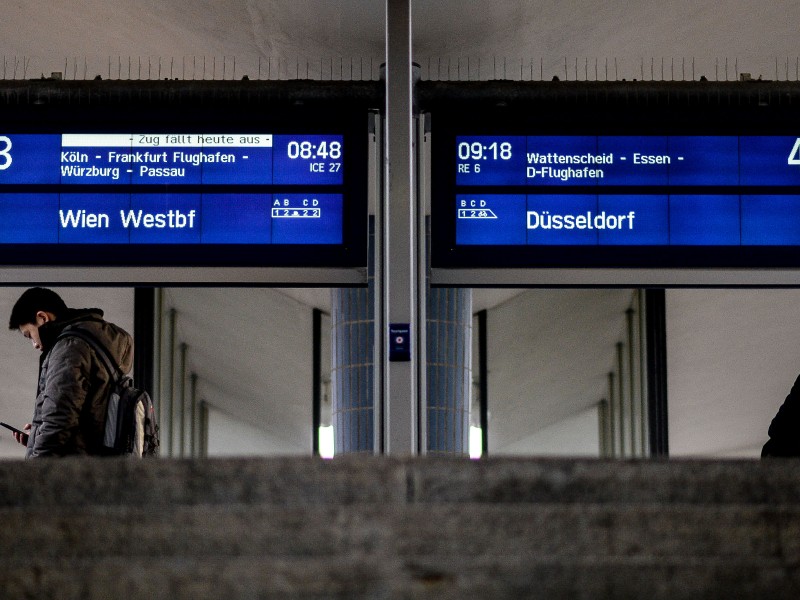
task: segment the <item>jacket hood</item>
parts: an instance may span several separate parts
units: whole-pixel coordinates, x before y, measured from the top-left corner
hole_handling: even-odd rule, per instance
[[[119,365],[123,373],[127,373],[131,370],[133,362],[133,346],[131,336],[122,328],[112,323],[103,320],[103,310],[95,308],[87,309],[70,309],[63,318],[51,321],[39,327],[39,334],[43,349],[42,360],[52,348],[61,333],[71,328],[80,328],[87,331],[106,347]]]

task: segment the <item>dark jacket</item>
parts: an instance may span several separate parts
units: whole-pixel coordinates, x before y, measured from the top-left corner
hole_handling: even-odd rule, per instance
[[[91,333],[108,348],[123,371],[127,373],[132,367],[133,347],[131,336],[121,328],[102,319],[103,311],[96,309],[71,310],[64,318],[49,322],[39,327],[39,334],[43,349],[40,363],[36,404],[25,457],[60,456],[79,454],[102,455],[106,405],[112,377],[92,348],[85,340],[73,336],[57,339],[60,334],[73,328],[83,328]]]
[[[800,456],[800,377],[799,375],[785,401],[772,421],[768,431],[770,439],[762,449],[762,457],[773,456]]]

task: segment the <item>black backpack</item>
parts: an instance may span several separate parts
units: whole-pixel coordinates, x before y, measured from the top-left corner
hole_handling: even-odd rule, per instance
[[[107,402],[104,442],[106,453],[112,455],[123,455],[135,457],[149,457],[158,455],[159,440],[157,419],[154,404],[148,393],[136,387],[131,377],[122,372],[107,347],[88,331],[71,327],[60,334],[57,339],[73,336],[84,340],[91,346],[112,377],[113,383]]]

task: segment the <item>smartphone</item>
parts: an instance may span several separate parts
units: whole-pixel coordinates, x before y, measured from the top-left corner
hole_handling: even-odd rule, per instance
[[[14,427],[3,422],[0,422],[0,426],[4,427],[12,431],[21,435],[26,436],[28,435],[28,432],[21,431],[21,430]]]

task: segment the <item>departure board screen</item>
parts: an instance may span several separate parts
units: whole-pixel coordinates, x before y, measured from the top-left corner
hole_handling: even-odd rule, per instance
[[[0,243],[76,244],[273,244],[342,244],[342,237],[344,153],[343,135],[274,135],[267,133],[227,134],[125,134],[13,134],[0,136]],[[247,185],[265,187],[243,191],[237,189]]]
[[[204,260],[208,264],[295,264],[291,257],[294,247],[324,247],[322,254],[344,245],[346,202],[358,203],[345,186],[348,168],[355,168],[363,178],[365,169],[351,165],[344,133],[278,133],[253,131],[232,133],[3,133],[0,137],[0,244],[20,245],[22,258],[27,245],[51,246],[53,259],[69,254],[69,246],[162,247],[145,253],[147,264],[191,263],[199,255],[190,248],[207,249]],[[277,261],[259,259],[260,250],[275,245],[286,247]],[[135,264],[140,253],[131,250],[131,262]],[[117,264],[124,256],[114,247]],[[81,254],[92,256],[90,248]],[[308,248],[300,253],[309,256]]]
[[[200,276],[207,282],[296,281],[315,283],[355,282],[367,265],[369,149],[379,85],[339,85],[310,82],[252,82],[245,79],[240,82],[41,81],[6,84],[0,115],[0,265],[24,278],[26,271],[10,268],[31,266],[80,267],[147,267],[148,281],[182,281],[183,272],[170,267],[211,267]],[[106,271],[121,281],[127,271]]]
[[[517,137],[457,136],[456,244],[599,245],[800,245],[800,137],[778,136],[542,136]],[[524,193],[504,193],[507,188],[525,187]],[[488,193],[460,189],[486,186]],[[786,188],[797,187],[797,194],[784,194]]]
[[[652,134],[598,134],[554,133],[552,125],[540,134],[530,127],[495,135],[482,126],[475,134],[467,123],[455,124],[433,139],[433,221],[434,266],[449,267],[699,267],[800,266],[800,130],[790,135],[709,133]]]

